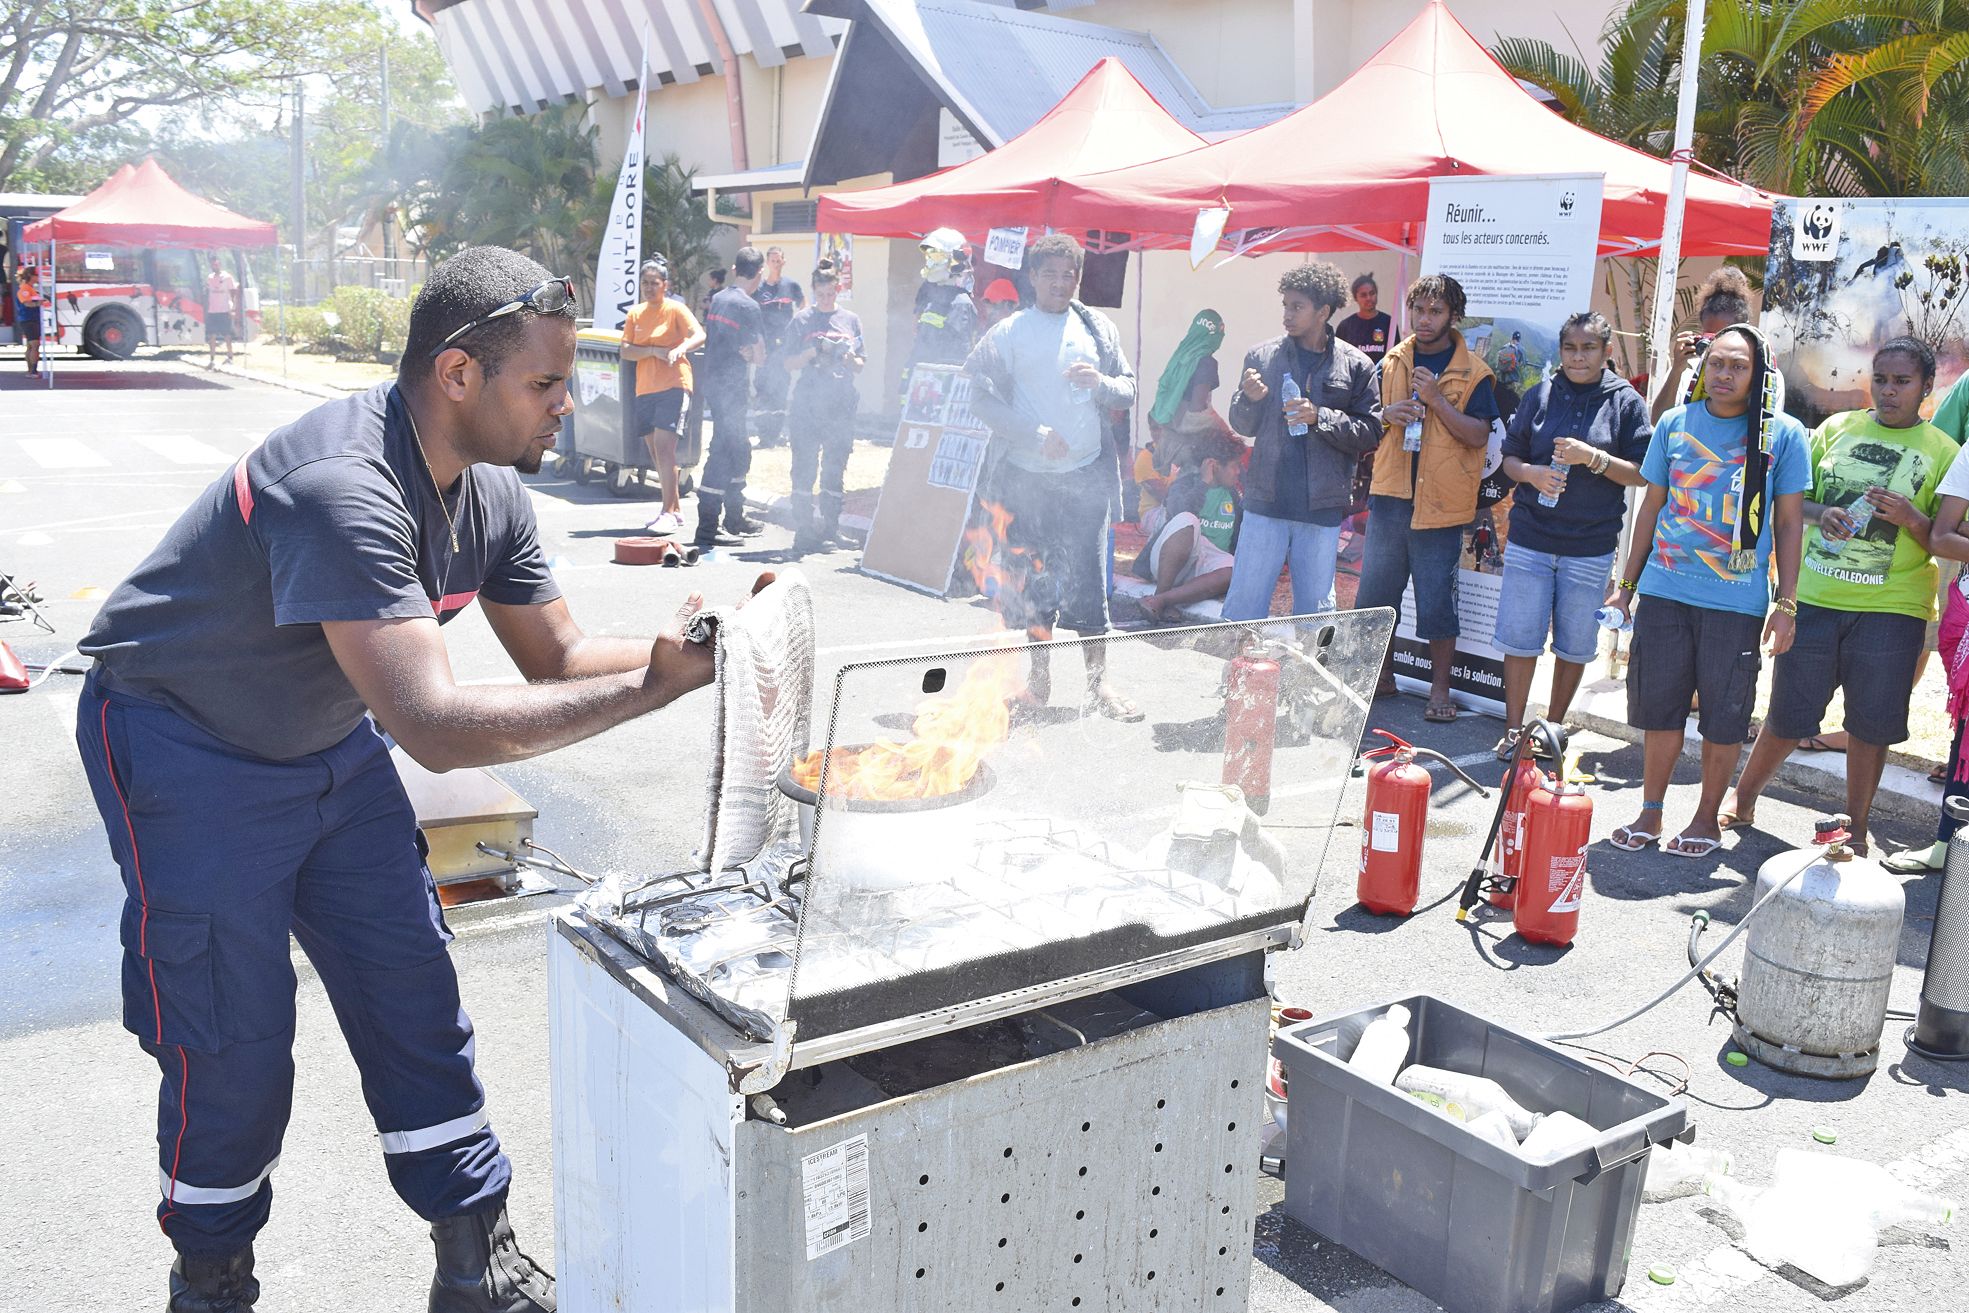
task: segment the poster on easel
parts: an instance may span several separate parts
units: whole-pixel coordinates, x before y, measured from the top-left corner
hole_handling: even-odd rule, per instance
[[[1420,272],[1453,276],[1466,291],[1466,317],[1456,325],[1467,345],[1491,369],[1501,414],[1510,415],[1517,398],[1558,366],[1558,332],[1567,315],[1591,306],[1604,184],[1603,173],[1509,177],[1432,178]],[[1493,644],[1512,484],[1500,472],[1504,423],[1493,422],[1477,516],[1465,533],[1459,572],[1458,613],[1460,630],[1450,684],[1452,699],[1464,708],[1503,715],[1503,655]],[[1426,694],[1434,671],[1426,643],[1415,638],[1413,586],[1404,593],[1392,664],[1398,687]]]
[[[937,596],[945,595],[957,562],[988,444],[988,431],[969,408],[971,381],[957,365],[922,364],[913,368],[888,468],[859,565],[863,573]]]

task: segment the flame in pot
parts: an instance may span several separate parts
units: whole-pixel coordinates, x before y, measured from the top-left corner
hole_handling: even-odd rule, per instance
[[[952,693],[918,703],[910,742],[884,740],[859,747],[838,747],[829,756],[827,790],[829,797],[875,801],[932,798],[960,791],[972,781],[984,756],[1008,737],[1011,701],[1025,688],[1024,653],[1004,652],[975,659]],[[806,788],[819,790],[822,753],[815,750],[794,764],[793,779]]]

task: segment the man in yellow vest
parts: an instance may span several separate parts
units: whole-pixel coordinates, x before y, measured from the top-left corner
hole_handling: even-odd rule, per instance
[[[1466,314],[1465,292],[1449,275],[1428,275],[1413,282],[1406,293],[1406,307],[1412,334],[1387,353],[1381,365],[1383,437],[1375,456],[1366,539],[1355,606],[1399,608],[1411,580],[1415,595],[1415,637],[1429,644],[1432,683],[1424,719],[1434,722],[1455,720],[1457,712],[1449,697],[1450,672],[1459,633],[1458,590],[1464,531],[1474,518],[1490,429],[1498,414],[1492,373],[1453,327]],[[1379,693],[1393,693],[1392,648],[1384,663]]]

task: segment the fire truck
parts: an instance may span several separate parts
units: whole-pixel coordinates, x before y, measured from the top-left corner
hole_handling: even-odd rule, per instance
[[[140,345],[169,346],[205,344],[205,287],[210,251],[187,248],[153,248],[98,242],[57,243],[54,289],[60,340],[100,359],[128,359]],[[0,299],[0,346],[19,343],[12,290],[20,264],[46,266],[47,246],[23,241],[22,229],[77,202],[81,197],[0,192],[0,221],[5,224],[6,244],[0,262],[9,293]],[[243,317],[236,312],[235,327],[241,341],[256,337],[260,324],[258,293],[243,255],[236,251],[218,251],[239,285]],[[39,281],[45,293],[50,284],[44,267]]]

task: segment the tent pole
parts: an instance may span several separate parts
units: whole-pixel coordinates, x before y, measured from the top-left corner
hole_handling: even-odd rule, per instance
[[[1146,295],[1145,272],[1145,251],[1137,250],[1137,307],[1135,319],[1135,332],[1136,338],[1135,361],[1138,375],[1147,372],[1147,364],[1143,334],[1143,318]],[[1122,458],[1130,463],[1123,472],[1132,468],[1133,453],[1142,443],[1142,418],[1143,408],[1138,399],[1137,405],[1130,410],[1130,450]]]
[[[1672,332],[1692,144],[1705,15],[1705,0],[1689,0],[1685,26],[1670,186],[1657,265],[1650,342],[1650,393],[1672,382],[1673,358]]]
[[[48,256],[46,290],[43,296],[42,339],[40,362],[46,388],[52,390],[54,386],[54,371],[52,365],[52,347],[58,344],[60,339],[58,281],[56,264],[57,244],[51,223],[51,233],[48,248]]]

